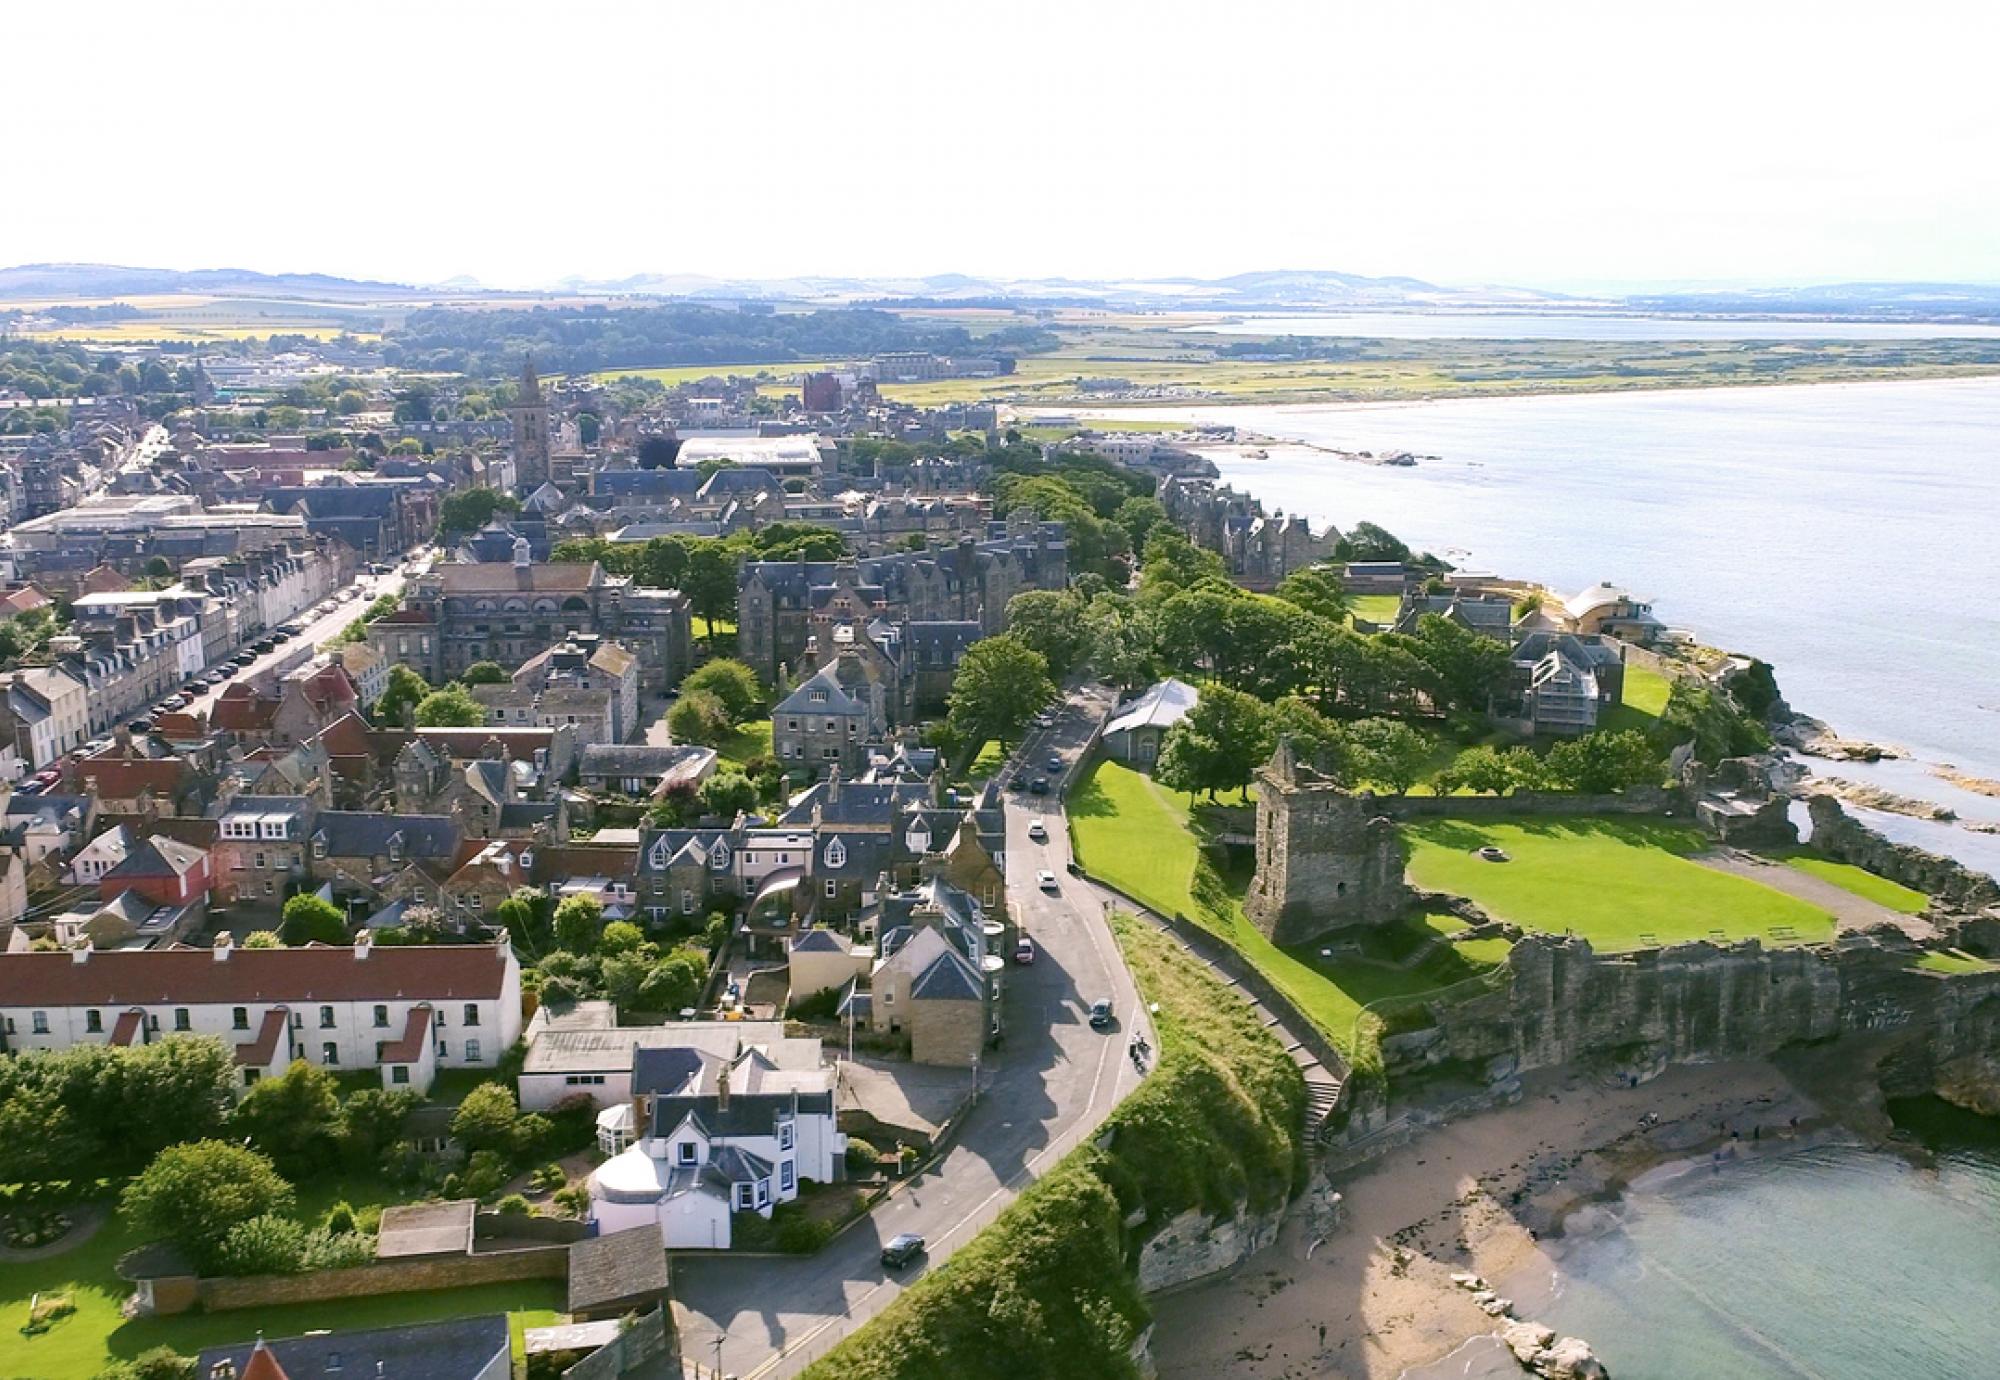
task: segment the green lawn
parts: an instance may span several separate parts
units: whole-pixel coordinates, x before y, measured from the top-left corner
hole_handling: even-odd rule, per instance
[[[0,1376],[56,1380],[91,1377],[109,1363],[164,1344],[190,1356],[204,1347],[249,1339],[259,1333],[279,1338],[319,1329],[364,1329],[490,1312],[508,1312],[514,1328],[549,1325],[566,1302],[560,1281],[533,1280],[456,1290],[410,1293],[249,1310],[127,1320],[119,1312],[132,1287],[114,1274],[117,1259],[140,1242],[117,1215],[77,1249],[38,1262],[0,1264],[0,1317],[7,1319],[0,1343]],[[386,1186],[375,1180],[337,1180],[301,1188],[299,1216],[316,1221],[335,1200],[344,1198],[359,1210],[395,1199]],[[77,1309],[41,1335],[23,1338],[18,1331],[36,1292],[70,1292]]]
[[[1990,971],[1995,965],[1991,962],[1960,950],[1926,951],[1915,960],[1914,966],[1923,970],[1950,975]]]
[[[1648,667],[1628,662],[1625,669],[1621,704],[1600,717],[1599,729],[1614,731],[1629,729],[1648,731],[1654,727],[1665,707],[1673,684],[1669,678]]]
[[[1929,898],[1922,893],[1852,865],[1806,854],[1795,854],[1784,859],[1787,865],[1839,887],[1865,899],[1905,914],[1919,914],[1927,907]]]
[[[1714,931],[1729,939],[1759,938],[1767,942],[1819,942],[1833,937],[1834,919],[1827,912],[1769,887],[1689,862],[1685,855],[1702,851],[1708,843],[1695,829],[1662,819],[1552,817],[1476,823],[1439,820],[1420,821],[1404,828],[1410,851],[1409,876],[1417,886],[1468,897],[1498,918],[1548,933],[1576,932],[1605,952],[1710,937]],[[1473,850],[1491,845],[1505,850],[1512,860],[1500,864],[1475,857]],[[1789,936],[1772,933],[1790,926]]]
[[[1356,619],[1384,625],[1393,623],[1401,607],[1401,596],[1388,594],[1350,595],[1349,608]]]
[[[719,756],[723,759],[741,764],[761,756],[770,756],[772,752],[772,720],[762,719],[742,722],[716,746]]]
[[[1356,1031],[1363,1006],[1387,998],[1413,996],[1476,976],[1504,957],[1505,941],[1459,945],[1433,954],[1413,970],[1394,966],[1394,962],[1434,933],[1447,934],[1461,927],[1455,918],[1426,917],[1372,938],[1370,951],[1358,957],[1350,952],[1322,953],[1319,945],[1279,948],[1245,919],[1240,904],[1249,877],[1241,870],[1224,877],[1207,868],[1205,882],[1196,882],[1202,807],[1189,797],[1160,787],[1145,775],[1113,762],[1101,761],[1088,768],[1071,790],[1068,813],[1078,860],[1089,872],[1161,912],[1185,914],[1229,943],[1294,1000],[1338,1047],[1351,1054],[1367,1037]]]
[[[1006,752],[997,740],[988,740],[981,747],[968,768],[967,779],[974,785],[982,784],[996,774],[1006,762]]]

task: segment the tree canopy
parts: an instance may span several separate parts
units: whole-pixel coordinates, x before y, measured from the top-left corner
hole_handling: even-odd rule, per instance
[[[961,742],[982,743],[990,739],[1009,744],[1017,740],[1028,719],[1057,696],[1046,658],[1015,636],[1005,633],[973,643],[961,661],[949,697],[948,723]]]

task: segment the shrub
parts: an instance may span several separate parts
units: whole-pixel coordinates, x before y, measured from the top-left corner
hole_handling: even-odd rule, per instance
[[[833,987],[791,1001],[787,1014],[789,1018],[796,1020],[817,1020],[830,1019],[835,1015],[841,996],[841,988]]]
[[[845,1167],[850,1175],[871,1175],[878,1172],[880,1167],[879,1155],[872,1146],[858,1139],[850,1139],[844,1154]]]
[[[161,1346],[147,1350],[132,1360],[116,1361],[97,1372],[96,1380],[196,1380],[196,1359],[176,1353],[169,1347]]]
[[[601,951],[608,954],[628,952],[637,948],[644,942],[644,934],[638,926],[628,921],[617,921],[606,925],[600,937],[599,946]]]
[[[798,1205],[786,1204],[774,1210],[774,1217],[782,1217],[777,1222],[775,1235],[777,1248],[786,1253],[804,1255],[815,1254],[834,1237],[835,1229],[831,1223],[805,1215],[785,1211]]]
[[[498,1192],[508,1177],[506,1161],[497,1153],[489,1150],[481,1150],[472,1154],[465,1168],[458,1176],[460,1191],[458,1196],[482,1199]]]
[[[496,1210],[500,1215],[515,1216],[531,1216],[532,1208],[526,1197],[519,1193],[512,1193],[501,1197],[495,1205]]]
[[[552,1192],[564,1188],[568,1181],[568,1176],[561,1166],[552,1162],[543,1165],[533,1172],[532,1181],[537,1188],[543,1191]]]
[[[474,1087],[460,1103],[450,1125],[450,1135],[470,1152],[512,1150],[516,1125],[520,1118],[514,1094],[505,1084],[489,1082]]]
[[[584,1218],[588,1212],[590,1199],[587,1186],[580,1183],[557,1191],[553,1196],[553,1202],[563,1213],[574,1218]]]
[[[301,1267],[306,1270],[344,1269],[371,1263],[375,1257],[376,1242],[373,1236],[357,1232],[334,1233],[322,1230],[307,1233]]]
[[[511,1146],[513,1155],[517,1162],[532,1159],[549,1148],[554,1138],[555,1128],[550,1118],[538,1113],[529,1113],[519,1117],[514,1126]]]
[[[322,1224],[323,1230],[330,1234],[345,1234],[357,1232],[357,1225],[354,1210],[346,1201],[338,1201],[330,1208]]]
[[[567,1154],[588,1148],[595,1142],[597,1107],[589,1094],[577,1093],[564,1097],[546,1115],[551,1124],[551,1134],[545,1149],[550,1153]],[[560,1171],[558,1166],[551,1165],[546,1167]]]
[[[258,930],[247,935],[242,942],[242,947],[246,949],[275,949],[283,947],[283,942],[278,933],[271,930]]]
[[[125,1188],[120,1207],[136,1230],[175,1241],[201,1265],[209,1264],[233,1227],[252,1218],[289,1211],[294,1201],[293,1190],[265,1156],[245,1147],[218,1140],[202,1140],[167,1147]]]
[[[299,1222],[279,1214],[264,1214],[236,1224],[223,1239],[214,1259],[222,1273],[239,1276],[295,1273],[302,1268],[306,1247],[307,1231]]]

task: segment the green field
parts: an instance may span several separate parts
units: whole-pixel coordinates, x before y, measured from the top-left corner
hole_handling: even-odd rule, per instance
[[[1484,941],[1441,948],[1411,969],[1395,966],[1428,938],[1458,929],[1458,921],[1427,916],[1372,936],[1363,952],[1322,953],[1318,945],[1281,949],[1243,918],[1241,903],[1247,875],[1218,876],[1211,868],[1198,869],[1202,806],[1186,795],[1166,790],[1142,774],[1113,762],[1101,761],[1088,768],[1070,792],[1068,814],[1078,861],[1092,874],[1161,913],[1185,915],[1224,939],[1292,998],[1339,1048],[1353,1055],[1369,1038],[1357,1028],[1364,1005],[1388,999],[1414,996],[1478,976],[1504,958],[1505,941]]]
[[[1956,975],[1992,971],[1996,965],[1990,961],[1956,949],[1943,951],[1927,951],[1918,956],[1913,965],[1919,969],[1949,975]]]
[[[1622,703],[1600,717],[1599,728],[1609,731],[1632,729],[1649,732],[1656,724],[1666,705],[1672,686],[1671,680],[1654,669],[1629,661],[1624,670]]]
[[[1829,913],[1769,887],[1687,861],[1709,844],[1693,827],[1658,819],[1552,817],[1485,822],[1426,820],[1406,826],[1410,878],[1417,886],[1467,897],[1495,916],[1541,932],[1581,934],[1602,952],[1706,938],[1758,938],[1768,943],[1820,942],[1831,938],[1836,924]],[[1512,861],[1486,862],[1473,854],[1484,845],[1503,848]]]
[[[967,779],[974,785],[982,784],[996,774],[1006,762],[1006,752],[997,740],[988,740],[981,747],[968,768]]]
[[[1907,914],[1919,914],[1927,907],[1929,898],[1920,892],[1879,876],[1853,865],[1806,854],[1795,854],[1784,859],[1787,865],[1890,909]]]
[[[761,719],[742,722],[716,746],[718,754],[722,759],[740,764],[746,763],[758,757],[769,757],[772,753],[772,720]]]
[[[140,1242],[116,1214],[92,1238],[70,1251],[32,1263],[0,1263],[0,1316],[6,1317],[6,1341],[0,1343],[0,1375],[15,1377],[90,1377],[113,1361],[164,1345],[190,1356],[204,1347],[248,1340],[260,1332],[273,1339],[321,1329],[365,1329],[491,1312],[508,1312],[518,1340],[520,1326],[548,1326],[565,1304],[564,1286],[557,1280],[530,1280],[464,1289],[390,1295],[259,1309],[126,1320],[119,1309],[133,1288],[114,1274],[117,1259]],[[299,1217],[316,1221],[333,1202],[343,1197],[358,1209],[394,1198],[384,1185],[372,1180],[352,1180],[301,1189]],[[70,1293],[77,1309],[38,1336],[24,1337],[17,1330],[27,1316],[30,1299],[37,1293]]]
[[[1389,594],[1351,595],[1348,604],[1355,619],[1385,625],[1393,623],[1401,607],[1401,596]]]

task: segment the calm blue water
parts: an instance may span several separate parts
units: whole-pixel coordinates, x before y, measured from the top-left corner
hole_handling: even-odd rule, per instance
[[[1973,775],[2000,779],[2000,378],[1973,380],[1484,399],[1364,406],[1218,407],[1134,413],[1230,422],[1251,431],[1347,450],[1404,449],[1441,458],[1410,468],[1374,467],[1278,448],[1266,460],[1220,460],[1225,478],[1275,507],[1346,526],[1369,519],[1466,567],[1538,579],[1566,592],[1608,579],[1654,599],[1658,615],[1709,642],[1769,659],[1791,704],[1850,735],[1905,746],[1926,762],[1951,762]],[[2000,841],[1908,820],[1893,827],[1934,849],[1950,840],[2000,859]],[[1886,768],[1886,786],[1934,798],[1949,794],[1919,763]],[[1948,799],[1967,818],[2000,819],[2000,800],[1957,792]]]
[[[1271,315],[1182,328],[1187,332],[1232,335],[1287,335],[1346,338],[1629,341],[1792,340],[1879,340],[2000,337],[2000,325],[1943,323],[1709,319],[1510,313],[1457,313],[1383,312]]]
[[[1951,1155],[1931,1172],[1876,1151],[1831,1148],[1689,1174],[1656,1192],[1637,1193],[1619,1204],[1610,1224],[1561,1242],[1551,1297],[1530,1299],[1528,1288],[1514,1287],[1524,1314],[1591,1341],[1617,1380],[1687,1380],[1691,1377],[1728,1377],[1732,1380],[1879,1380],[1901,1376],[1978,1377],[2000,1372],[2000,1162],[1982,1151]]]

